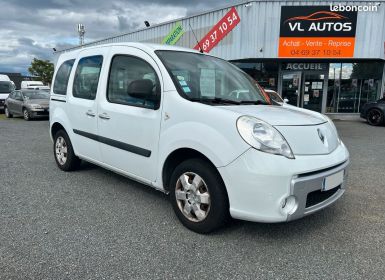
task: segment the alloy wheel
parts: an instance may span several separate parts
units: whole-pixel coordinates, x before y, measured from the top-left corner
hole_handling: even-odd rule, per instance
[[[373,109],[368,112],[368,118],[367,116],[368,122],[372,125],[379,125],[382,121],[382,113],[377,109]]]
[[[207,217],[210,210],[210,204],[211,206],[209,190],[207,186],[203,179],[197,174],[192,172],[186,172],[179,177],[177,181],[175,191],[175,195],[177,202],[178,207],[181,212],[185,217],[191,221],[196,222],[201,222]]]
[[[24,109],[23,112],[23,116],[25,120],[29,120],[30,116],[29,118],[29,113],[27,109]]]
[[[55,148],[55,152],[57,160],[60,165],[64,165],[66,163],[67,159],[67,144],[65,140],[62,136],[59,136],[56,141]]]

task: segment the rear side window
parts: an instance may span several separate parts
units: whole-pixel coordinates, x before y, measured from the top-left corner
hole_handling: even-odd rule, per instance
[[[69,60],[64,62],[59,68],[56,75],[54,82],[53,91],[53,93],[61,95],[66,95],[69,77],[75,60],[73,59],[74,60]]]
[[[160,83],[156,73],[152,66],[142,59],[136,57],[124,55],[118,55],[113,58],[111,65],[108,83],[107,98],[109,102],[152,109],[158,109],[160,102]],[[128,89],[131,83],[139,80],[145,80],[148,84],[152,84],[152,97],[147,99],[134,97],[128,94]]]
[[[103,56],[92,56],[90,57],[85,57],[81,59],[78,64],[75,74],[73,88],[73,96],[79,98],[94,100],[96,96],[99,79],[103,60]]]

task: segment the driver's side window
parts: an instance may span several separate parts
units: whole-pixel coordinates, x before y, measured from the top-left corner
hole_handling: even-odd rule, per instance
[[[22,100],[22,95],[20,91],[15,91],[14,94],[14,99],[20,101]]]
[[[152,109],[156,109],[159,108],[160,98],[160,84],[159,79],[154,69],[145,61],[136,57],[124,55],[115,55],[112,60],[108,82],[107,96],[108,102]],[[154,98],[148,99],[134,97],[129,94],[129,88],[131,83],[140,80],[145,80],[149,83],[152,83],[152,91]]]

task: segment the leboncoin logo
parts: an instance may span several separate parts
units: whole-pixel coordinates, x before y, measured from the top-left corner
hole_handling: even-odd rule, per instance
[[[291,31],[306,32],[304,31],[327,32],[333,31],[342,32],[348,32],[352,30],[352,22],[341,22],[341,20],[345,20],[349,18],[333,12],[327,11],[319,11],[309,15],[303,16],[298,16],[290,18],[284,21],[286,25],[287,23]],[[304,26],[301,22],[310,22],[310,25]]]

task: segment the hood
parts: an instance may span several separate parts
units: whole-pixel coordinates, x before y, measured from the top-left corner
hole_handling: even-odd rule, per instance
[[[221,108],[235,112],[244,115],[252,116],[262,120],[274,126],[299,126],[318,125],[327,122],[322,115],[316,112],[311,111],[295,107],[289,106],[260,105],[236,105],[234,106],[221,106]]]
[[[24,102],[27,104],[37,104],[43,107],[47,107],[49,104],[49,99],[30,99]]]

